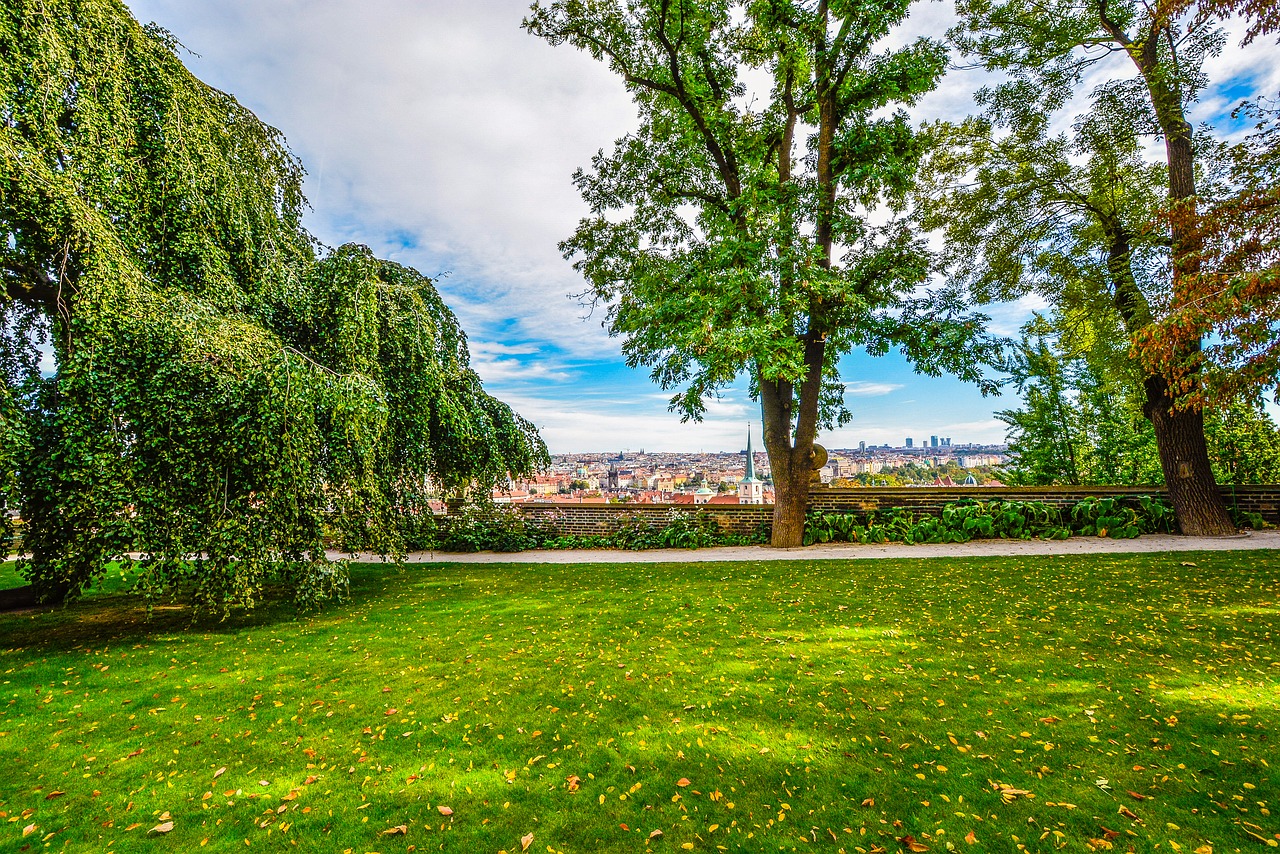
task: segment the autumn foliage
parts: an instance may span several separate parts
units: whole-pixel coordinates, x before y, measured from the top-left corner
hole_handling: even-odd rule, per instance
[[[1151,368],[1169,377],[1180,406],[1199,406],[1224,396],[1276,389],[1280,366],[1280,189],[1273,180],[1280,158],[1276,145],[1280,140],[1280,108],[1254,102],[1237,111],[1256,120],[1255,134],[1227,151],[1231,190],[1216,201],[1203,199],[1199,211],[1189,205],[1175,208],[1167,215],[1172,224],[1186,225],[1199,252],[1199,273],[1181,280],[1166,316],[1136,335],[1135,344],[1139,357]]]

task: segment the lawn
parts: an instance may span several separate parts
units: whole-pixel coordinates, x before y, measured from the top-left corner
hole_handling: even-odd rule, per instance
[[[350,602],[302,617],[283,605],[223,622],[196,622],[181,605],[158,608],[150,622],[119,579],[73,608],[0,615],[0,849],[111,851],[252,850],[519,852],[675,851],[1130,851],[1260,851],[1280,839],[1280,749],[1280,553],[1240,552],[982,559],[659,564],[356,566]]]

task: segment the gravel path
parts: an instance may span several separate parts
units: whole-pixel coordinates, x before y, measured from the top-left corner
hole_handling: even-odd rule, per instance
[[[880,545],[860,544],[829,544],[790,549],[777,549],[761,546],[720,547],[694,550],[675,549],[640,551],[599,550],[538,550],[513,553],[480,552],[476,553],[416,552],[407,556],[406,563],[649,563],[715,561],[836,560],[989,556],[1014,556],[1252,550],[1280,549],[1280,531],[1268,530],[1227,537],[1189,537],[1161,534],[1147,535],[1128,540],[1086,537],[1075,537],[1062,541],[1022,540],[982,540],[961,544]],[[375,562],[381,559],[374,555],[360,554],[355,559],[361,562]],[[1259,558],[1270,561],[1280,559],[1269,555]],[[332,557],[344,556],[335,552]]]

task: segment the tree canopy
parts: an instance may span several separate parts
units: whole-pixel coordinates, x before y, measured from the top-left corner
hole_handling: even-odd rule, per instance
[[[933,88],[946,67],[946,52],[938,42],[923,38],[893,51],[876,46],[907,15],[907,0],[797,2],[793,0],[620,0],[616,2],[564,0],[534,6],[525,27],[553,44],[570,44],[605,62],[622,78],[636,103],[641,125],[574,177],[592,212],[561,247],[589,283],[589,296],[607,307],[612,334],[622,336],[629,365],[646,365],[663,388],[678,390],[671,407],[689,418],[700,418],[705,402],[745,372],[761,405],[765,443],[777,489],[773,533],[775,546],[799,545],[817,429],[849,420],[838,365],[840,356],[861,346],[878,355],[898,346],[926,373],[949,371],[990,388],[979,367],[997,348],[983,335],[980,316],[969,316],[954,302],[918,296],[930,273],[930,258],[918,236],[892,214],[910,184],[921,147],[902,108]]]
[[[1165,482],[1184,533],[1224,534],[1235,530],[1216,485],[1204,438],[1204,355],[1201,336],[1213,324],[1184,316],[1183,334],[1164,334],[1167,309],[1198,304],[1214,260],[1204,225],[1205,200],[1200,196],[1207,146],[1196,137],[1186,111],[1208,83],[1203,64],[1226,44],[1216,17],[1236,10],[1252,15],[1249,39],[1274,28],[1274,14],[1251,0],[1230,0],[1198,6],[1181,0],[1148,4],[1134,0],[1089,4],[1057,0],[1045,3],[1022,0],[960,0],[960,22],[950,34],[963,51],[1008,79],[978,94],[993,121],[1006,128],[1016,146],[988,145],[986,150],[1000,159],[1026,157],[1038,165],[1007,172],[1021,182],[1030,177],[1035,193],[1051,204],[1030,227],[994,236],[996,243],[1025,243],[1003,267],[1006,274],[1030,255],[1055,255],[1077,280],[1088,282],[1089,243],[1093,245],[1105,288],[1093,292],[1108,297],[1141,361],[1146,413],[1154,428]],[[1077,94],[1088,73],[1103,81],[1093,93],[1093,108],[1077,129],[1075,145],[1054,139],[1048,162],[1034,146],[1016,147],[1025,127],[1043,128],[1045,114],[1058,110]],[[1166,152],[1159,175],[1164,197],[1153,210],[1149,168],[1143,167],[1137,136],[1161,137]],[[1255,310],[1267,302],[1266,285],[1259,300],[1257,288],[1236,291],[1244,300],[1219,302],[1218,308]],[[1263,322],[1224,323],[1218,328],[1248,335],[1275,328],[1274,315]],[[1089,223],[1042,230],[1035,222],[1060,220]],[[1155,276],[1144,276],[1143,264],[1157,258]],[[1117,55],[1130,61],[1096,73]],[[1086,160],[1087,175],[1081,175],[1072,152]],[[1004,212],[1017,212],[1017,203],[1001,205]],[[1016,200],[1018,192],[1006,189],[1004,200]]]
[[[111,561],[135,551],[148,589],[187,585],[205,605],[252,605],[265,580],[282,577],[306,602],[340,589],[344,574],[323,557],[326,530],[388,554],[400,549],[396,518],[422,510],[429,487],[455,491],[539,468],[547,453],[533,426],[484,391],[468,360],[465,335],[427,277],[354,245],[327,251],[303,227],[302,167],[281,136],[231,97],[200,82],[179,61],[173,36],[138,24],[118,0],[19,0],[0,9],[0,267],[6,296],[0,307],[0,358],[6,380],[0,401],[0,464],[10,506],[20,506],[30,558],[22,568],[47,599],[75,596]]]

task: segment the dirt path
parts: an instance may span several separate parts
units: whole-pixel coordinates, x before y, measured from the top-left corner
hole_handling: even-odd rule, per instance
[[[1078,536],[1064,541],[1020,540],[982,540],[961,544],[882,545],[842,544],[818,545],[794,549],[776,549],[760,546],[719,547],[696,550],[675,549],[640,551],[596,550],[530,551],[514,553],[479,552],[473,553],[419,552],[407,555],[406,563],[642,563],[717,561],[836,560],[989,556],[1013,556],[1255,550],[1280,549],[1280,531],[1270,530],[1223,538],[1146,535],[1128,541]],[[376,555],[356,555],[356,561],[371,562],[380,560]],[[333,552],[330,557],[342,557],[340,553]],[[1280,560],[1269,555],[1266,560]]]

